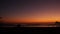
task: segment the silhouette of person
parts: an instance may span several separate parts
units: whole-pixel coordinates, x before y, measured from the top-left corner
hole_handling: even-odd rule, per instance
[[[2,18],[1,16],[0,19],[0,23],[2,19]]]
[[[1,17],[0,17],[1,20],[3,18]]]
[[[19,29],[21,25],[19,24],[17,24],[17,26]]]
[[[3,24],[2,17],[0,17],[0,26],[4,25]]]

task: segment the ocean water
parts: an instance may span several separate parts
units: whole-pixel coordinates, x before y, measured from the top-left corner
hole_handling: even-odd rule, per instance
[[[54,24],[20,24],[20,27],[56,27],[56,25]],[[0,27],[19,27],[17,25],[19,24],[6,24],[3,26]]]
[[[56,27],[56,25],[22,25],[19,27]],[[18,27],[16,26],[1,26],[4,27]]]
[[[56,27],[56,25],[35,25],[33,26],[20,26],[23,27]]]

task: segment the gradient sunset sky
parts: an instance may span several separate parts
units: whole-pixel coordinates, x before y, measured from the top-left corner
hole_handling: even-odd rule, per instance
[[[1,9],[0,13],[0,17],[3,17],[3,20],[6,22],[51,22],[60,21],[60,1],[58,0],[0,0],[0,6],[1,4],[0,9]]]

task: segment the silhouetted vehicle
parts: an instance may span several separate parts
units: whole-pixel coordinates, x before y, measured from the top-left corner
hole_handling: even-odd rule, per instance
[[[58,22],[56,21],[55,25],[56,23],[56,27],[60,27],[60,22]]]

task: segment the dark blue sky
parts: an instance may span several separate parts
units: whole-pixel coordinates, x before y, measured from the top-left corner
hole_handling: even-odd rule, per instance
[[[60,1],[58,0],[0,0],[0,10],[1,8],[0,16],[2,16],[3,17],[5,21],[12,21],[21,22],[19,21],[26,22],[24,21],[29,22],[36,22],[34,21],[39,22],[43,21],[41,22],[50,21],[54,21],[58,20],[59,22],[60,18],[60,15],[59,17],[60,13]]]

